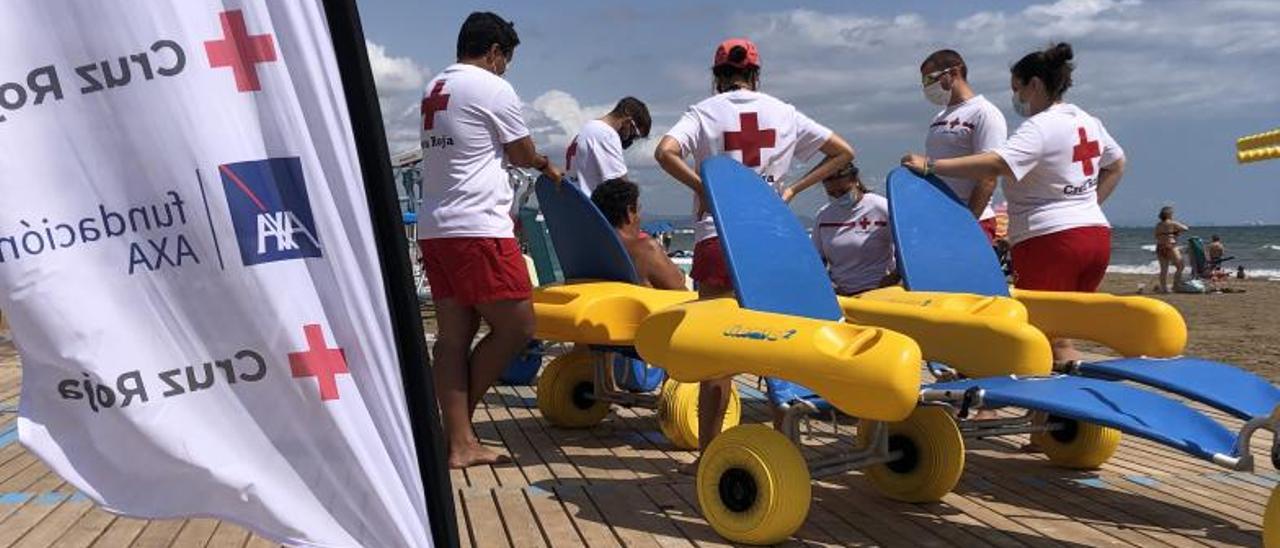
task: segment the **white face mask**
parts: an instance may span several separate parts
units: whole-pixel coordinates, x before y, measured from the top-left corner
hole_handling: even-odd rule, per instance
[[[1013,109],[1019,116],[1026,117],[1031,117],[1031,107],[1029,102],[1020,101],[1016,92],[1012,94],[1012,103]]]
[[[941,81],[937,81],[923,88],[924,95],[928,101],[936,105],[943,106],[947,105],[950,101],[952,91],[943,89]]]
[[[852,209],[856,203],[852,191],[850,191],[839,196],[833,197],[829,195],[828,196],[830,203],[836,206]]]

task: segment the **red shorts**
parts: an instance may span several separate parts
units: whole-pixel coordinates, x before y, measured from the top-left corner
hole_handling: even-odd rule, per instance
[[[994,245],[997,238],[997,219],[994,217],[988,219],[980,220],[978,224],[986,235],[990,243]]]
[[[1094,292],[1101,283],[1109,263],[1111,248],[1111,230],[1107,227],[1091,226],[1070,229],[1028,239],[1013,246],[1011,250],[1011,259],[1016,278],[1015,287],[1022,289],[1062,291]]]
[[[695,245],[693,261],[690,276],[694,282],[698,284],[700,288],[709,288],[713,290],[726,289],[732,289],[733,285],[724,254],[718,237],[713,237],[700,241]]]
[[[517,240],[513,238],[483,238],[460,237],[419,240],[425,271],[434,300],[454,299],[464,307],[504,300],[525,300],[531,298],[532,287],[526,264]]]

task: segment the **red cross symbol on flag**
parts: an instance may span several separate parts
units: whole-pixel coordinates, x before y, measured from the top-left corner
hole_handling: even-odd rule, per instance
[[[1100,150],[1098,141],[1089,141],[1086,131],[1083,127],[1078,127],[1078,131],[1079,143],[1073,147],[1073,154],[1072,158],[1073,162],[1081,162],[1084,176],[1092,176],[1095,170],[1092,159],[1100,156]]]
[[[204,45],[211,68],[231,67],[233,72],[238,92],[259,91],[261,86],[256,69],[256,63],[277,61],[273,37],[269,34],[249,36],[242,10],[222,11],[220,17],[224,38],[220,40],[206,41]]]
[[[436,113],[447,109],[450,95],[442,93],[445,85],[445,80],[440,80],[435,83],[430,94],[421,102],[421,113],[423,120],[423,130],[432,130],[434,127],[434,121]]]
[[[757,167],[761,165],[761,158],[760,151],[764,148],[771,148],[775,146],[776,133],[775,129],[768,129],[760,130],[757,113],[753,112],[740,113],[740,131],[727,131],[723,133],[724,147],[725,151],[741,151],[743,164],[750,167]]]
[[[321,401],[339,399],[336,377],[339,374],[349,374],[344,352],[341,348],[327,348],[322,327],[318,324],[308,324],[303,326],[308,350],[287,354],[293,378],[317,377]]]

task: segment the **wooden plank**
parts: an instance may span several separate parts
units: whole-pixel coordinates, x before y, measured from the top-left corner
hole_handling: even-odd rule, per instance
[[[113,548],[130,546],[141,533],[149,522],[139,519],[122,517],[117,517],[91,545],[95,548]]]
[[[185,521],[181,530],[172,543],[176,546],[205,546],[211,538],[219,524],[217,520],[204,518],[194,518]]]
[[[248,541],[245,545],[245,548],[279,548],[278,544],[259,536],[255,534],[256,535],[251,535]]]
[[[31,528],[14,543],[3,545],[21,548],[42,548],[51,545],[58,539],[86,513],[92,508],[92,504],[85,501],[64,502],[59,505]],[[10,526],[2,527],[6,532]],[[0,538],[4,533],[0,531]]]
[[[586,546],[573,523],[572,517],[567,513],[566,509],[552,490],[546,490],[536,487],[530,487],[525,490],[525,494],[545,538],[554,546]]]
[[[490,547],[511,546],[490,488],[470,487],[461,490],[461,496],[466,513],[470,536],[474,545],[480,547]]]
[[[598,546],[620,546],[622,541],[607,524],[592,500],[586,494],[582,487],[577,485],[572,486],[562,485],[555,488],[556,497],[563,504],[567,514],[571,516],[576,527],[581,537],[587,546],[594,548]]]
[[[243,528],[229,522],[219,522],[215,531],[207,544],[207,548],[239,548],[245,546],[249,539],[251,533]]]
[[[117,518],[113,515],[97,507],[93,507],[65,530],[61,536],[54,541],[53,546],[60,548],[84,548],[92,545],[108,528]]]
[[[136,548],[167,548],[179,534],[185,522],[181,520],[157,520],[147,522],[145,527],[129,546]]]
[[[524,494],[524,488],[520,486],[498,488],[494,490],[496,504],[501,516],[501,520],[513,545],[522,548],[528,546],[547,546],[541,531]]]

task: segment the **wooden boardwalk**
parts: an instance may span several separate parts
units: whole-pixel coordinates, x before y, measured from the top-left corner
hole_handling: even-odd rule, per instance
[[[940,503],[923,505],[898,504],[876,495],[857,471],[814,483],[814,502],[808,521],[788,545],[994,546],[1258,546],[1263,507],[1278,477],[1265,463],[1260,474],[1229,473],[1149,442],[1126,437],[1117,455],[1098,473],[1074,473],[1050,467],[1042,456],[1018,453],[1023,437],[1003,440],[970,442],[966,473],[957,489]],[[693,461],[693,453],[673,449],[659,433],[651,411],[617,408],[598,429],[570,431],[552,427],[539,417],[531,387],[498,387],[489,393],[477,419],[478,430],[485,442],[510,451],[515,463],[452,472],[458,524],[465,545],[482,547],[577,546],[717,546],[725,544],[699,516],[691,479],[676,472],[680,464]],[[94,507],[18,444],[14,427],[21,374],[12,346],[0,343],[0,547],[71,546],[270,546],[237,526],[206,519],[148,521],[113,516]],[[764,402],[752,379],[741,379],[745,421],[766,421]],[[831,450],[832,425],[813,422],[805,451],[818,454]],[[1261,447],[1271,442],[1264,436],[1255,442]]]

